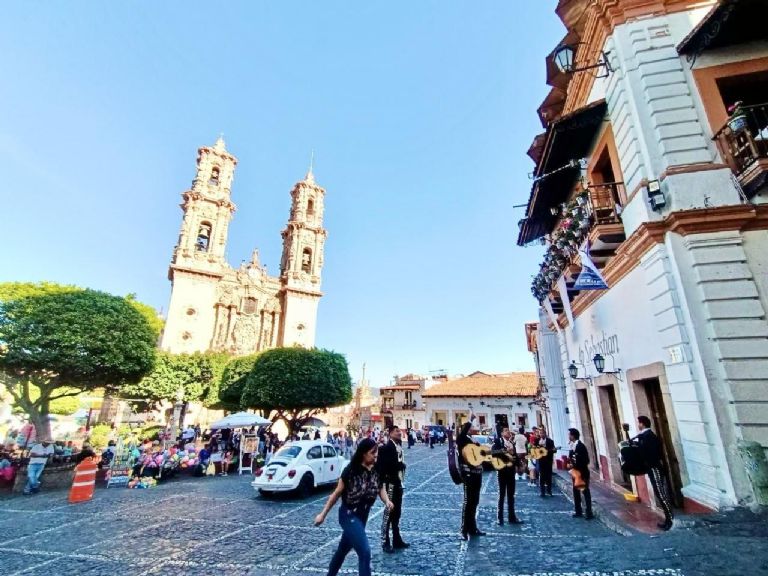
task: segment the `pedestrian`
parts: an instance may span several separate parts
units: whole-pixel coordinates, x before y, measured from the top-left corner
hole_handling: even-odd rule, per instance
[[[569,435],[570,444],[569,455],[569,468],[578,471],[584,486],[578,489],[576,485],[576,478],[572,477],[573,485],[573,494],[575,510],[573,517],[577,518],[584,517],[588,520],[593,519],[592,501],[590,487],[589,453],[586,447],[580,440],[580,432],[574,428],[569,428]],[[586,515],[583,514],[582,505],[582,494],[586,508]]]
[[[538,460],[538,467],[540,496],[543,497],[546,495],[552,496],[552,480],[554,456],[556,448],[553,440],[547,436],[547,430],[541,426],[538,430],[538,436],[537,446],[542,449],[543,454]]]
[[[476,431],[473,424],[474,415],[470,414],[469,420],[462,425],[457,436],[456,443],[464,491],[461,533],[462,539],[467,540],[469,536],[481,536],[486,534],[478,529],[476,521],[477,509],[479,504],[482,481],[482,466],[472,466],[466,459],[463,453],[465,447],[471,444],[480,445],[471,438],[470,434]]]
[[[39,492],[40,478],[49,458],[54,453],[54,449],[50,439],[45,437],[39,442],[32,445],[30,449],[30,456],[29,463],[27,467],[27,481],[23,493],[26,495]]]
[[[409,449],[410,449],[415,445],[416,439],[414,430],[412,428],[408,428],[407,434],[408,448]]]
[[[402,512],[403,489],[406,466],[403,455],[401,430],[396,426],[390,426],[388,433],[388,439],[380,448],[377,463],[378,472],[389,499],[394,505],[392,510],[385,509],[382,517],[381,534],[381,541],[383,552],[390,553],[395,550],[408,548],[410,545],[403,541],[400,532],[400,519]],[[392,533],[392,539],[390,542],[390,526]]]
[[[493,450],[503,452],[509,465],[502,468],[497,471],[499,494],[497,510],[498,525],[504,525],[504,500],[507,499],[508,516],[507,516],[509,524],[521,524],[522,522],[517,517],[515,511],[516,471],[515,465],[516,447],[512,438],[511,432],[508,427],[503,427],[500,436],[494,441]]]
[[[350,459],[352,455],[353,440],[351,434],[347,434],[345,438],[345,449],[344,456],[346,459]]]
[[[350,550],[354,549],[358,556],[358,576],[371,576],[371,552],[365,529],[370,509],[378,496],[389,511],[394,507],[383,486],[375,466],[378,449],[376,442],[368,438],[361,440],[350,463],[343,471],[336,488],[330,496],[323,509],[315,518],[314,525],[320,526],[338,499],[343,500],[339,509],[339,523],[343,531],[338,547],[331,560],[326,576],[336,576],[341,568],[345,558]]]
[[[666,480],[666,472],[662,457],[662,446],[658,437],[651,429],[651,420],[646,416],[642,415],[637,418],[639,434],[629,441],[642,450],[644,459],[648,470],[647,474],[651,483],[657,503],[663,510],[665,517],[665,521],[657,526],[666,532],[672,528],[674,517]]]
[[[527,450],[527,438],[524,433],[524,429],[521,425],[513,439],[516,458],[516,465],[518,477],[518,480],[524,480],[527,470],[527,464],[526,460]]]

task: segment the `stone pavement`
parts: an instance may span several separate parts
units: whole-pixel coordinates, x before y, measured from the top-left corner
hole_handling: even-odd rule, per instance
[[[301,574],[324,574],[340,534],[334,510],[321,528],[311,524],[327,497],[327,489],[306,500],[286,496],[264,499],[254,494],[247,477],[178,479],[150,490],[100,489],[91,502],[69,506],[64,492],[0,500],[0,572],[2,576],[168,575],[297,576]],[[499,527],[495,522],[496,474],[485,474],[478,525],[489,534],[464,543],[459,538],[461,491],[447,475],[444,447],[432,450],[419,446],[405,453],[408,466],[402,525],[404,536],[413,546],[408,550],[385,556],[376,541],[382,509],[380,503],[373,509],[367,530],[373,546],[373,569],[376,576],[542,575],[553,576],[688,576],[711,574],[768,575],[768,549],[764,531],[754,535],[751,530],[729,530],[720,535],[717,525],[707,530],[676,529],[664,534],[624,536],[598,521],[573,520],[569,501],[560,493],[545,499],[524,483],[518,483],[517,510],[525,525]],[[356,574],[356,556],[351,553],[342,571],[346,574]]]

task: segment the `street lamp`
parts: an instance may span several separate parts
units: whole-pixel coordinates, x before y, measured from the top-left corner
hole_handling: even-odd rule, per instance
[[[568,368],[568,370],[570,377],[574,380],[578,378],[578,368],[574,361],[572,361]]]
[[[621,381],[621,368],[615,368],[615,360],[612,354],[609,354],[611,357],[614,369],[609,371],[605,371],[605,359],[602,354],[598,353],[593,357],[593,362],[598,373],[601,374],[610,374],[615,375]]]
[[[596,75],[597,78],[607,78],[612,70],[606,52],[602,51],[599,59],[595,64],[579,66],[575,64],[577,48],[573,45],[567,44],[562,44],[554,50],[553,59],[555,64],[559,71],[564,74],[572,74],[588,70],[602,68],[604,71]]]

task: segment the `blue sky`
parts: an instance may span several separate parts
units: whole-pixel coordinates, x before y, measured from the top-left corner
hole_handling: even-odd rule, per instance
[[[5,241],[0,262],[0,280],[51,280],[137,296],[158,309],[167,307],[170,291],[167,269],[181,221],[180,196],[193,179],[197,146],[213,143],[220,132],[239,161],[232,193],[238,210],[229,232],[228,259],[235,267],[257,246],[271,274],[278,272],[282,229],[288,216],[290,188],[306,173],[311,149],[315,151],[315,177],[327,189],[325,226],[328,230],[317,345],[346,353],[355,379],[366,361],[373,385],[385,385],[393,374],[444,369],[454,373],[530,370],[534,366],[525,346],[523,323],[536,319],[536,306],[528,288],[541,256],[540,248],[516,248],[517,224],[530,189],[531,161],[524,155],[534,135],[542,130],[534,112],[546,94],[544,58],[564,32],[554,13],[555,0],[334,2],[18,2],[5,4],[0,29],[2,89],[0,93],[0,203]]]

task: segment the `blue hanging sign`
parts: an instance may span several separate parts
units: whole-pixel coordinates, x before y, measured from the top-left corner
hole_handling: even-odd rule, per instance
[[[573,290],[599,290],[608,289],[608,285],[602,275],[593,262],[589,254],[589,244],[587,243],[584,249],[580,249],[579,253],[581,260],[582,269],[578,277],[575,282]]]

